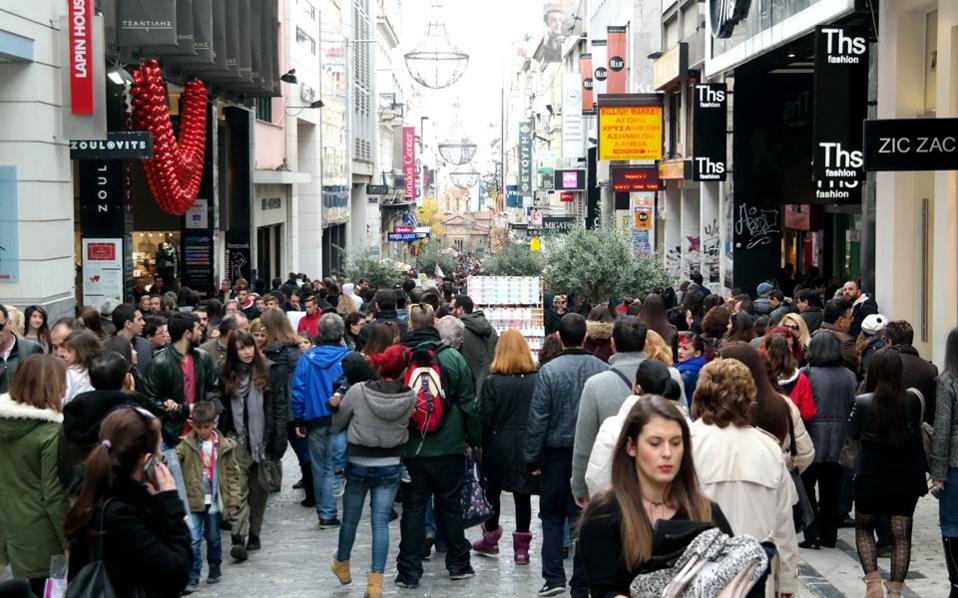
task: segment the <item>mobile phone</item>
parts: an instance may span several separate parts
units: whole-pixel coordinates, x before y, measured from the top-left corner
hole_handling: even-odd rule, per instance
[[[144,468],[144,473],[147,480],[155,486],[157,485],[155,474],[155,469],[159,461],[155,455],[151,455],[150,460],[146,464]]]

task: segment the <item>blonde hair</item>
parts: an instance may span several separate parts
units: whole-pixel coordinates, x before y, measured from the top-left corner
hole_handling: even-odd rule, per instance
[[[810,343],[811,339],[807,324],[800,314],[796,313],[787,313],[782,318],[778,326],[784,326],[785,322],[790,322],[796,324],[798,328],[799,341],[803,351],[807,350]]]
[[[731,424],[737,427],[744,427],[750,425],[749,411],[757,398],[758,390],[749,368],[740,360],[729,358],[718,358],[705,365],[701,370],[693,397],[692,416],[696,419],[701,418],[704,423],[724,428]]]
[[[644,351],[649,359],[659,361],[669,367],[673,366],[673,361],[672,348],[667,344],[659,333],[651,329],[648,329]]]
[[[8,313],[8,321],[16,335],[22,337],[25,333],[25,321],[24,314],[17,308],[11,305],[4,305]]]
[[[350,314],[358,311],[355,304],[350,295],[341,294],[336,307],[336,311],[344,317]]]
[[[530,373],[536,371],[536,366],[533,360],[529,346],[526,340],[518,330],[508,329],[499,337],[493,361],[490,367],[490,373],[497,374],[513,374]]]

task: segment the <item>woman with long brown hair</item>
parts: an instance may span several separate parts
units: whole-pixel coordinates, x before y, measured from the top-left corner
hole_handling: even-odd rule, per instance
[[[743,310],[731,316],[728,330],[723,337],[721,342],[721,346],[735,342],[742,342],[749,343],[756,337],[754,322],[751,315]]]
[[[63,554],[66,544],[61,524],[69,503],[57,477],[58,438],[62,425],[61,401],[66,370],[61,359],[48,355],[33,355],[26,358],[17,368],[8,393],[0,395],[0,501],[0,525],[7,549],[8,560],[15,576],[28,579],[35,594],[42,597],[45,580],[49,576],[51,556]]]
[[[389,347],[399,342],[400,338],[400,331],[399,326],[394,322],[388,321],[376,323],[371,329],[365,345],[362,350],[362,354],[368,357],[383,352]]]
[[[169,597],[179,596],[188,583],[193,554],[190,532],[184,520],[186,513],[170,471],[162,461],[160,421],[148,412],[132,405],[115,409],[104,421],[100,429],[100,442],[87,457],[80,494],[66,515],[65,534],[70,541],[69,574],[72,580],[90,561],[102,559],[117,597],[139,595]]]
[[[677,328],[668,322],[668,314],[666,305],[661,295],[654,293],[648,295],[642,303],[641,309],[638,317],[649,329],[658,332],[667,345],[672,349],[673,359],[677,354],[678,347],[677,338]]]
[[[246,561],[248,550],[258,550],[261,546],[260,537],[267,498],[269,493],[267,460],[280,460],[285,452],[287,424],[289,417],[289,402],[286,389],[287,379],[282,369],[264,358],[251,334],[237,330],[232,333],[227,349],[227,355],[220,373],[223,409],[219,417],[219,429],[237,442],[236,459],[239,464],[241,485],[240,508],[233,520],[231,557],[239,561]]]
[[[700,489],[693,459],[690,428],[673,401],[650,395],[636,402],[625,421],[612,458],[611,488],[594,496],[581,517],[577,552],[581,553],[592,596],[629,596],[631,582],[653,555],[653,529],[659,521],[687,520],[709,522],[731,536],[732,529],[718,505],[703,494]]]

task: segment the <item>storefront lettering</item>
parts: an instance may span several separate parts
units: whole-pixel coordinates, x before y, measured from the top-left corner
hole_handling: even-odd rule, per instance
[[[699,107],[704,108],[724,108],[724,103],[726,99],[726,90],[708,85],[702,85],[695,85],[698,92]]]
[[[942,138],[936,137],[917,137],[913,139],[908,137],[879,137],[880,145],[878,153],[883,154],[933,153],[950,153],[955,152],[958,147],[956,143],[956,137],[952,136]],[[912,143],[916,143],[913,149]]]
[[[858,150],[848,151],[842,149],[841,143],[835,142],[820,142],[819,145],[824,152],[824,168],[837,168],[860,169],[863,164],[863,152]],[[857,176],[857,173],[853,172],[846,175],[838,175],[852,177]]]
[[[834,28],[822,28],[821,31],[826,35],[827,45],[827,62],[834,64],[859,64],[867,49],[867,40],[863,37],[846,35],[844,29]]]

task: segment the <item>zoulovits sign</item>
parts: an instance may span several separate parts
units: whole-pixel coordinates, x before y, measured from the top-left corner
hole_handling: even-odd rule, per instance
[[[107,132],[107,140],[70,140],[70,158],[76,160],[110,160],[153,159],[153,135],[149,132],[137,131],[135,132]]]

